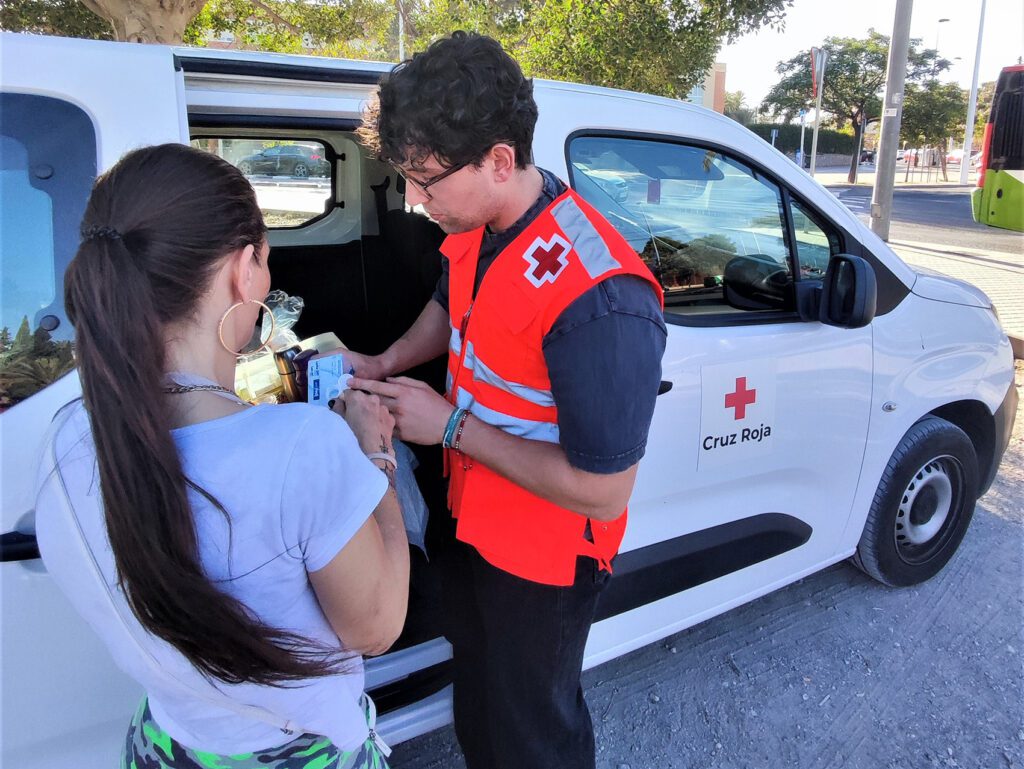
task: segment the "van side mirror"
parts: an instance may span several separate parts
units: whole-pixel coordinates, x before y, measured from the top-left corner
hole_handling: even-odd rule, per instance
[[[869,324],[875,315],[877,302],[877,288],[876,279],[871,265],[863,258],[847,254],[831,256],[823,281],[798,281],[796,285],[797,309],[801,319],[844,328],[860,328]]]

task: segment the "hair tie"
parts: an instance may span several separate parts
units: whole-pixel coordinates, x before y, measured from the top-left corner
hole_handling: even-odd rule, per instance
[[[121,240],[122,236],[120,232],[113,227],[94,225],[83,230],[82,234],[84,242],[96,239]]]

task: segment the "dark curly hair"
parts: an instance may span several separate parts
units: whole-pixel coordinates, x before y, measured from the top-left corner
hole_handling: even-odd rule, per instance
[[[525,78],[517,62],[491,37],[456,30],[451,36],[437,40],[425,51],[416,54],[383,77],[377,95],[368,102],[358,134],[363,144],[379,159],[399,165],[421,166],[430,154],[446,165],[468,164],[479,165],[487,151],[495,144],[505,142],[514,146],[517,167],[524,168],[531,162],[533,134],[538,114],[531,79]]]

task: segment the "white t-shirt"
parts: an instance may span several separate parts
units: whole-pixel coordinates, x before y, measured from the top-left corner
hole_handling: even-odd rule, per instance
[[[230,522],[198,492],[190,491],[202,564],[207,575],[224,591],[240,600],[265,623],[337,647],[338,642],[316,599],[306,573],[325,567],[362,525],[387,491],[387,479],[363,454],[345,421],[326,408],[300,404],[254,407],[232,415],[172,431],[186,476],[217,499],[230,516]],[[345,673],[279,686],[211,684],[175,648],[140,628],[117,585],[113,556],[106,533],[93,444],[87,415],[81,402],[68,407],[68,418],[51,438],[44,453],[37,506],[37,536],[46,567],[76,608],[104,640],[118,665],[146,688],[155,720],[170,736],[190,748],[221,754],[238,754],[278,746],[294,738],[275,725],[225,706],[223,697],[285,719],[295,731],[326,735],[342,750],[354,750],[367,739],[368,729],[359,701],[364,685],[362,658],[355,654],[345,664]],[[68,514],[59,479],[63,481],[75,515]],[[53,474],[55,456],[61,474]],[[80,546],[84,536],[91,554]]]

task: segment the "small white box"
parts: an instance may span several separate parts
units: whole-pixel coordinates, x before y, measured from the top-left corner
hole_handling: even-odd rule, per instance
[[[354,373],[354,369],[341,351],[314,356],[309,361],[307,372],[308,393],[307,397],[308,403],[328,405],[329,401],[336,398],[347,389],[349,380]]]

